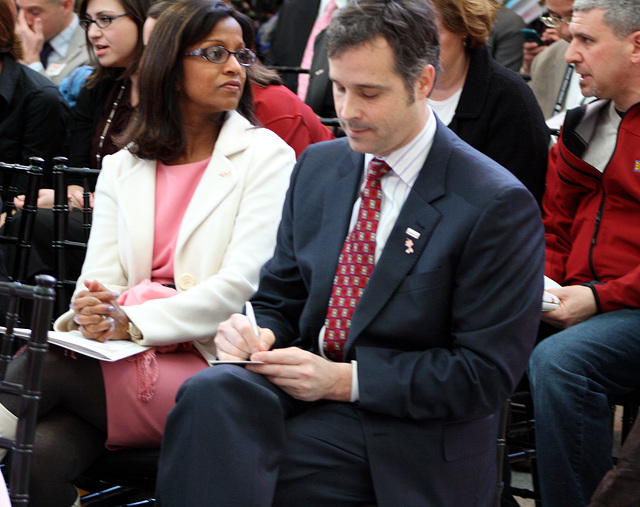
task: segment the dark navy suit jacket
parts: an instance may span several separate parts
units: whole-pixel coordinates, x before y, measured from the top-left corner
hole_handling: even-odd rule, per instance
[[[497,480],[496,461],[497,414],[522,375],[536,337],[540,315],[544,262],[543,229],[535,199],[510,173],[457,138],[439,121],[433,146],[392,231],[353,318],[346,350],[347,359],[358,361],[359,400],[357,404],[362,420],[378,505],[490,505]],[[363,175],[363,155],[351,151],[346,138],[310,146],[302,155],[293,173],[273,258],[263,269],[260,286],[253,300],[259,325],[274,330],[277,347],[298,346],[318,353],[317,338],[323,324],[337,262]],[[405,245],[408,227],[420,234],[409,254]]]

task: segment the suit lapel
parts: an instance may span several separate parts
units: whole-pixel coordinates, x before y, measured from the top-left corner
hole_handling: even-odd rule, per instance
[[[130,232],[128,237],[136,239],[131,242],[132,254],[131,258],[135,260],[133,268],[136,273],[150,273],[153,251],[155,213],[155,168],[156,162],[134,158],[136,162],[133,167],[124,171],[116,182],[115,194],[118,198],[118,205],[123,211],[119,214],[125,221],[126,227]],[[124,233],[120,232],[117,237],[127,237]],[[148,191],[140,192],[141,187]],[[140,281],[134,275],[133,280]]]
[[[188,239],[201,225],[221,203],[237,184],[239,176],[237,168],[225,157],[220,156],[214,153],[193,195],[185,213],[179,232],[176,248],[180,250]],[[236,217],[229,217],[230,221]]]
[[[425,249],[440,218],[440,213],[432,206],[433,202],[445,194],[445,179],[452,147],[448,141],[449,133],[446,127],[438,121],[434,142],[426,161],[405,203],[386,243],[381,256],[353,316],[346,349],[346,354],[353,342],[381,310],[423,254],[428,255]]]
[[[66,63],[71,62],[80,54],[88,61],[89,56],[88,55],[86,44],[86,36],[84,30],[79,26],[74,32],[71,39],[69,43],[69,49],[66,58],[64,59]]]
[[[131,231],[133,256],[136,263],[136,273],[151,271],[155,224],[155,191],[140,193],[138,188],[155,189],[156,181],[156,161],[138,160],[134,167],[124,172],[118,183],[117,194],[119,196],[118,203],[123,209],[122,215],[126,222],[127,229]],[[176,246],[178,252],[191,235],[213,211],[235,186],[238,178],[237,171],[228,159],[222,156],[212,156],[210,163],[206,169],[186,211],[179,230]]]
[[[348,232],[354,202],[358,198],[364,167],[364,155],[348,149],[344,157],[336,163],[336,167],[339,177],[331,179],[330,183],[324,187],[324,197],[323,216],[318,244],[321,245],[318,279],[324,279],[333,280],[337,267],[338,259]],[[332,288],[332,283],[322,288],[326,295],[326,300],[319,296],[318,301],[328,301]]]
[[[231,112],[224,123],[217,140],[209,163],[192,197],[183,219],[175,248],[179,251],[189,238],[225,199],[237,184],[241,176],[239,172],[247,169],[244,165],[235,166],[229,157],[247,148],[250,143],[245,131],[252,126],[236,112]]]

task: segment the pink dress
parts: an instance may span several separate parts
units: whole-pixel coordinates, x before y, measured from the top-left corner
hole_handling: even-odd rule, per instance
[[[175,403],[175,396],[179,388],[186,379],[209,365],[191,343],[187,342],[171,346],[163,347],[116,362],[101,362],[107,402],[108,436],[106,446],[110,449],[125,447],[143,448],[147,447],[156,448],[160,446],[167,416]],[[183,217],[210,159],[188,164],[168,166],[158,162],[156,172],[156,194],[154,244],[151,278],[123,292],[117,301],[123,306],[138,304],[148,300],[173,296],[177,294],[175,288],[166,286],[174,284],[173,271],[173,262],[178,234]]]

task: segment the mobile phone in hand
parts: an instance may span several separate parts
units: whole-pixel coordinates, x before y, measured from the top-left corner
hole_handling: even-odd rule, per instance
[[[521,33],[524,37],[526,42],[534,42],[539,45],[543,45],[545,44],[538,32],[535,29],[525,28],[520,30]]]

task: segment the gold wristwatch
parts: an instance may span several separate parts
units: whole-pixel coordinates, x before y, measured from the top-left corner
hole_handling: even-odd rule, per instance
[[[131,340],[135,341],[139,341],[142,340],[142,334],[141,332],[134,323],[130,321],[129,324],[128,330],[128,334],[130,335]]]

